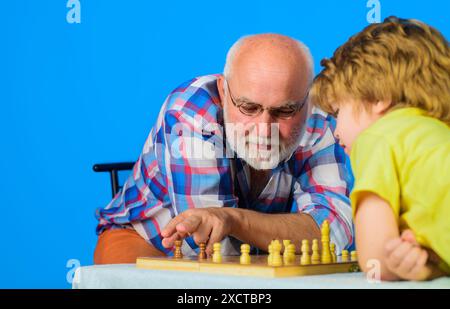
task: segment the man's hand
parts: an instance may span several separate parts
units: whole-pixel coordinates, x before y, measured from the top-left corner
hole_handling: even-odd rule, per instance
[[[386,259],[386,266],[390,271],[402,279],[420,281],[429,279],[433,271],[431,267],[427,263],[429,256],[428,252],[418,244],[413,233],[409,230],[405,230],[402,234],[401,237],[393,239],[387,242],[385,249]]]
[[[161,234],[163,238],[162,243],[165,248],[170,248],[174,246],[175,240],[183,238],[192,234],[195,244],[206,243],[206,252],[208,255],[212,254],[213,244],[221,241],[232,232],[232,228],[235,222],[235,216],[233,216],[233,208],[219,207],[221,208],[210,208],[190,209],[180,214],[171,220],[166,227],[162,230]]]

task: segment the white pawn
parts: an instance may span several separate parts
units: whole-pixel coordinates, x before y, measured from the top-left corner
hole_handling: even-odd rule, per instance
[[[250,254],[250,245],[248,244],[242,244],[241,247],[241,253],[240,260],[240,264],[247,265],[251,263],[251,258],[249,252]]]
[[[213,256],[212,254],[213,263],[220,263],[222,262],[221,249],[221,243],[214,243],[213,246]]]
[[[334,243],[330,243],[330,248],[332,260],[333,263],[336,263],[337,261],[336,251],[336,247]]]
[[[284,250],[283,254],[283,258],[286,258],[288,255],[287,249],[288,247],[291,243],[291,241],[289,240],[283,240],[283,246]]]
[[[341,255],[341,261],[344,262],[348,262],[349,260],[349,254],[348,250],[342,250]]]
[[[269,254],[267,258],[267,262],[268,266],[272,266],[273,249],[273,242],[271,242],[268,246],[268,252]]]

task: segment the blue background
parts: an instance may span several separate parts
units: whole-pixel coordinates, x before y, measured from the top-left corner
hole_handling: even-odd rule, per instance
[[[67,260],[76,259],[83,265],[90,265],[96,240],[94,209],[107,204],[110,199],[109,175],[94,173],[91,168],[94,163],[127,160],[136,160],[165,97],[175,86],[194,76],[221,72],[227,50],[241,35],[265,32],[278,32],[298,38],[309,46],[315,59],[318,72],[320,58],[328,56],[351,35],[367,25],[367,1],[282,1],[140,1],[81,0],[81,24],[69,24],[66,20],[66,0],[0,0],[0,122],[1,141],[0,180],[0,204],[2,228],[0,243],[0,288],[69,288]],[[415,1],[381,0],[381,19],[393,14],[403,17],[413,17],[430,23],[450,38],[450,1]]]

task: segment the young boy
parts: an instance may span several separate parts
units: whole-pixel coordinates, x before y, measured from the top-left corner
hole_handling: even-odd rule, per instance
[[[355,226],[356,243],[360,265],[365,272],[373,270],[372,265],[379,265],[381,280],[425,280],[449,274],[450,253],[450,49],[447,40],[436,29],[416,20],[389,17],[383,23],[370,25],[336,50],[332,58],[322,61],[323,70],[315,79],[311,93],[313,102],[326,111],[335,114],[337,118],[336,136],[350,157],[355,179],[355,185],[351,195]]]

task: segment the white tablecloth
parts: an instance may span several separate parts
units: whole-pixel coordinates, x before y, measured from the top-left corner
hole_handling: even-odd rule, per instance
[[[80,267],[76,271],[73,282],[73,289],[82,289],[86,288],[97,289],[135,288],[190,289],[205,289],[209,288],[220,289],[238,289],[242,288],[253,289],[276,289],[280,288],[293,289],[318,288],[356,288],[360,289],[387,288],[419,289],[426,288],[443,288],[450,289],[450,277],[441,278],[426,282],[390,282],[372,283],[368,281],[363,273],[352,273],[283,278],[267,278],[213,275],[201,273],[173,271],[167,271],[139,269],[133,264],[121,264],[117,265],[101,265]]]

